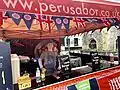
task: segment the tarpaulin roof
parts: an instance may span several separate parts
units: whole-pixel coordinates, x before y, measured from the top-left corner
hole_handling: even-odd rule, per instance
[[[80,25],[77,29],[76,24],[76,23],[72,21],[71,20],[70,27],[70,31],[68,32],[67,33],[64,26],[62,26],[62,27],[60,31],[61,32],[57,31],[56,25],[55,27],[55,23],[52,23],[51,25],[52,29],[50,33],[49,30],[47,28],[47,24],[44,23],[43,26],[44,26],[43,29],[44,27],[43,31],[41,30],[40,29],[39,22],[35,20],[34,20],[32,25],[31,30],[28,30],[24,22],[22,20],[20,24],[20,25],[17,26],[11,19],[6,19],[3,25],[4,30],[2,30],[0,31],[0,35],[1,37],[10,38],[26,38],[31,39],[50,38],[56,38],[54,37],[58,38],[62,36],[71,35],[87,31],[94,30],[98,28],[101,28],[106,27],[102,24],[98,24],[86,22],[87,27],[85,28],[81,26]]]

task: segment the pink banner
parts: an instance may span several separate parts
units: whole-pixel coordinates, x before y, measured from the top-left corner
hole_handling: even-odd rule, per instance
[[[3,10],[10,10],[19,12],[23,12],[39,14],[55,15],[62,16],[60,15],[65,16],[72,16],[89,17],[120,17],[120,4],[116,3],[106,2],[103,0],[0,0],[1,6],[0,4],[0,9]]]

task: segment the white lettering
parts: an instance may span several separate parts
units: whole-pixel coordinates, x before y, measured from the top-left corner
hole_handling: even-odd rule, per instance
[[[112,80],[110,80],[111,86],[112,84],[112,89],[115,90],[114,84]]]
[[[120,88],[120,84],[118,80],[118,78],[116,78],[116,82],[118,87],[119,90]]]
[[[37,2],[39,3],[39,7],[33,8],[35,7],[32,7],[34,3],[36,0],[3,0],[3,1],[7,8],[13,9],[12,8],[17,10],[18,6],[20,6],[23,8],[20,8],[26,10],[24,9],[32,10],[30,9],[35,8],[33,9],[37,11],[40,7],[40,14],[42,14],[42,12],[48,12],[46,11],[50,10],[50,12],[56,13],[58,16],[58,12],[59,13],[66,15],[66,14],[75,15],[75,14],[79,16],[79,15],[86,16],[90,15],[91,16],[99,16],[106,17],[104,16],[110,17],[112,14],[112,17],[116,17],[114,16],[118,17],[120,16],[120,12],[118,12],[118,11],[115,7],[115,10],[113,12],[104,10],[99,11],[98,9],[91,8],[87,7],[87,5],[83,3],[79,3],[81,4],[77,6],[79,7],[75,6],[75,7],[71,5],[70,6],[64,5],[55,5],[51,3],[52,4],[50,4],[43,2]]]
[[[62,5],[57,5],[58,12],[61,12],[60,7],[61,9]]]
[[[65,10],[65,6],[63,6],[63,11],[68,14],[69,12],[69,7],[67,7],[66,6],[67,10]]]
[[[114,78],[109,81],[109,83],[111,90],[119,90],[120,88],[120,84],[119,80],[120,78],[118,77]]]
[[[3,59],[3,56],[0,56],[0,59]]]
[[[14,8],[15,8],[18,0],[13,0],[15,1],[9,0],[5,1],[7,0],[3,0],[3,1],[7,7],[8,9],[10,6],[10,5]]]
[[[105,11],[103,9],[101,12],[102,17],[103,16],[105,16]]]
[[[114,90],[112,88],[111,81],[109,81],[110,90]]]
[[[82,14],[82,11],[80,7],[78,7],[76,8],[76,12],[78,15]]]
[[[71,14],[74,15],[75,13],[74,7],[71,7],[70,10],[71,10]]]
[[[117,84],[116,83],[116,79],[113,79],[114,84],[116,89],[118,90]]]
[[[39,3],[40,7],[40,12],[42,15],[43,10],[44,12],[48,10],[48,7],[46,3]]]
[[[33,1],[30,1],[29,5],[28,2],[25,0],[24,4],[23,1],[19,0],[19,2],[24,9],[25,10],[27,6],[29,10],[31,10],[33,3]]]
[[[110,15],[109,11],[106,11],[105,14],[108,18]]]
[[[98,16],[98,10],[96,9],[95,8],[96,16]]]
[[[82,3],[83,14],[86,15],[88,15],[88,8],[85,8],[84,3]]]
[[[118,78],[120,84],[120,75]]]
[[[90,8],[89,12],[91,16],[92,14],[92,16],[95,15],[95,12],[93,8]]]
[[[50,3],[49,8],[51,12],[56,12],[57,10],[55,6],[56,5],[51,4]]]

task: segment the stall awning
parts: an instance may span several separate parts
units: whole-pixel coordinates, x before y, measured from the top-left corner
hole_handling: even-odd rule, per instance
[[[18,26],[15,24],[14,23],[11,19],[7,19],[6,21],[5,19],[5,22],[2,27],[5,29],[1,30],[3,29],[0,30],[0,35],[1,37],[10,38],[23,38],[34,39],[38,39],[42,38],[40,39],[44,38],[42,39],[49,38],[59,38],[64,36],[77,34],[80,33],[86,32],[97,29],[105,27],[105,25],[101,24],[86,22],[85,21],[86,26],[85,28],[80,25],[79,27],[76,27],[76,23],[72,21],[74,20],[71,20],[70,23],[69,29],[71,29],[67,32],[65,27],[63,24],[60,31],[57,30],[55,23],[52,23],[51,26],[51,31],[50,33],[46,23],[43,24],[43,30],[41,30],[40,26],[38,21],[34,20],[32,26],[30,30],[28,30],[24,22],[25,21],[21,21],[21,22]]]
[[[119,23],[120,11],[119,3],[112,2],[107,0],[43,0],[0,0],[0,3],[2,3],[2,5],[0,5],[0,9],[3,15],[1,19],[0,17],[0,22],[1,24],[3,18],[3,24],[1,27],[0,33],[0,37],[9,38],[26,38],[30,39],[54,38],[58,38],[63,36],[76,34],[86,32],[93,30],[99,29],[113,25],[115,25],[119,26],[118,23]],[[48,21],[44,21],[42,22],[42,26],[41,28],[41,23],[37,16],[41,16],[43,19],[43,16],[47,17],[45,18],[44,19]],[[27,19],[31,19],[30,15],[35,15],[35,17],[32,21]],[[22,14],[20,21],[19,21],[19,17],[15,15],[20,15]],[[76,23],[76,20],[75,19],[79,19]],[[31,21],[31,23],[29,23],[27,22]],[[5,14],[6,12],[7,14],[7,15]],[[14,17],[11,16],[16,16]],[[92,21],[91,19],[92,17]],[[16,24],[17,22],[17,26]]]

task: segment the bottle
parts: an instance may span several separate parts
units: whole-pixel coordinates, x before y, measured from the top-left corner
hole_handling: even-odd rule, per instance
[[[45,70],[42,70],[41,75],[41,80],[44,81],[45,81]]]
[[[42,85],[45,85],[45,75],[46,69],[44,68],[42,68],[41,77]]]
[[[36,82],[37,84],[41,83],[40,72],[39,68],[37,68],[36,73]]]

